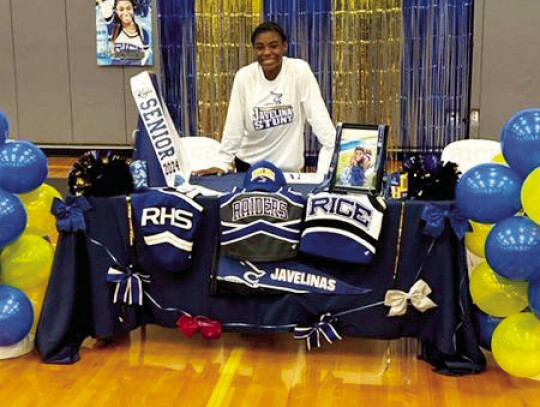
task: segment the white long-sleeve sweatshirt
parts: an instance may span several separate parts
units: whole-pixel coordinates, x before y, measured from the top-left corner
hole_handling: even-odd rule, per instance
[[[226,171],[230,169],[235,156],[250,164],[260,160],[269,160],[284,171],[292,172],[299,171],[304,165],[304,128],[306,120],[310,123],[314,132],[322,146],[320,151],[317,172],[324,173],[328,171],[334,148],[336,132],[325,105],[317,82],[308,64],[304,60],[283,57],[282,69],[277,77],[273,80],[266,79],[261,66],[256,62],[242,68],[237,72],[234,81],[218,159],[216,166]]]

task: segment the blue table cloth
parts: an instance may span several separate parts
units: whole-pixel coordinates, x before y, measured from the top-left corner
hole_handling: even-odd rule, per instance
[[[204,316],[220,321],[226,330],[261,331],[293,331],[295,327],[316,327],[323,314],[329,316],[335,329],[343,336],[359,336],[383,339],[414,337],[422,341],[422,356],[441,373],[457,374],[479,372],[485,368],[485,359],[479,348],[478,335],[472,322],[472,305],[468,290],[468,279],[463,242],[458,239],[448,220],[443,219],[441,234],[435,238],[424,233],[425,221],[421,219],[428,202],[389,200],[380,238],[380,245],[373,265],[366,266],[338,263],[302,256],[294,260],[309,266],[325,267],[334,277],[354,286],[369,288],[366,293],[358,295],[314,294],[284,294],[276,296],[241,296],[212,294],[216,267],[219,259],[219,210],[216,198],[202,197],[197,200],[204,208],[203,232],[198,235],[194,243],[193,267],[186,272],[154,274],[146,285],[143,306],[112,303],[113,287],[107,280],[107,272],[111,266],[125,266],[134,256],[128,247],[125,196],[108,198],[87,197],[89,208],[83,211],[85,230],[65,231],[61,233],[36,335],[36,346],[44,361],[52,363],[75,363],[79,357],[78,349],[87,336],[108,339],[149,322],[173,328],[182,312]],[[407,292],[421,278],[434,290],[428,297],[438,305],[422,313],[410,305],[403,316],[387,317],[389,309],[383,302],[387,289],[397,289]],[[225,191],[242,182],[238,174],[221,177],[207,177],[194,181],[210,188]],[[438,202],[435,206],[448,215],[452,210],[453,202]],[[311,186],[297,185],[297,189],[305,194]]]

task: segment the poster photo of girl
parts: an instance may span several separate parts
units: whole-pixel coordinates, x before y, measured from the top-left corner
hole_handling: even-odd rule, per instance
[[[149,0],[96,0],[97,58],[98,65],[104,66],[117,65],[123,66],[127,65],[146,66],[153,65],[152,38],[151,9]]]
[[[373,158],[370,149],[363,147],[356,147],[353,152],[349,165],[342,171],[340,179],[342,184],[354,186],[364,186],[366,182],[366,171],[373,167]]]

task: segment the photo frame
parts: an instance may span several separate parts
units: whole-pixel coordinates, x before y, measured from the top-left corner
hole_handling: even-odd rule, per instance
[[[334,169],[330,185],[330,191],[372,194],[377,195],[381,193],[386,157],[386,148],[389,126],[383,124],[375,125],[352,123],[339,123],[337,127],[336,145],[334,155]]]

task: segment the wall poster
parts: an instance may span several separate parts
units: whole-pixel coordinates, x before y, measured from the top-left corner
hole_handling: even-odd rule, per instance
[[[101,66],[149,66],[153,65],[153,46],[151,0],[96,0],[96,37],[97,63]]]

